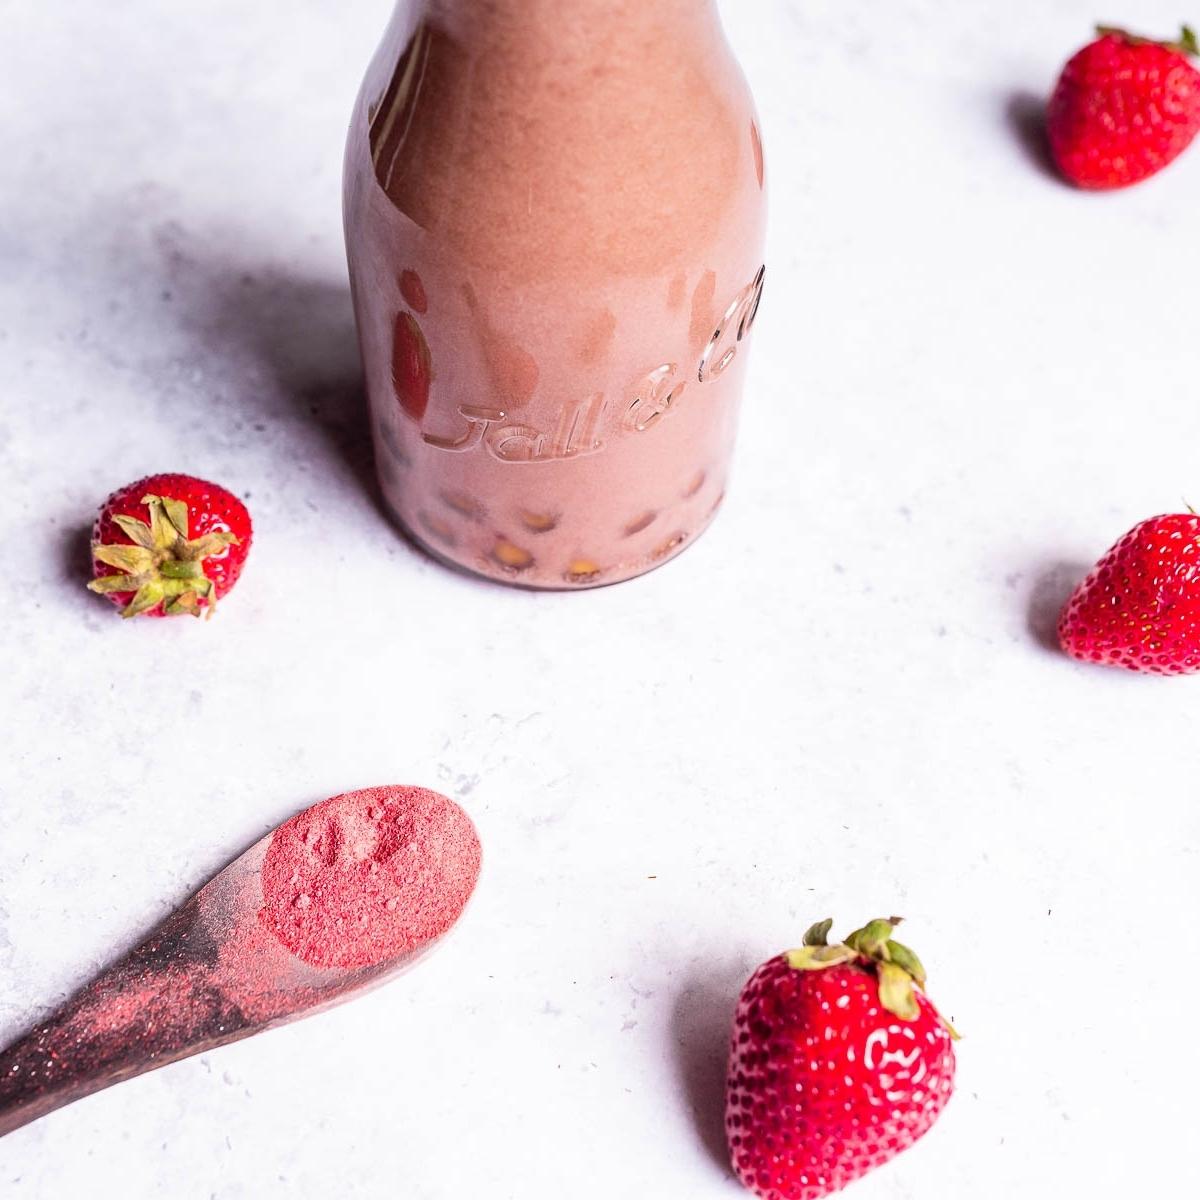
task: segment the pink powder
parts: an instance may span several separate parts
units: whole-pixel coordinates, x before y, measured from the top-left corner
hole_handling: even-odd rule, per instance
[[[448,798],[421,788],[389,787],[350,793],[317,804],[278,827],[264,850],[258,844],[167,919],[149,938],[0,1056],[0,1133],[102,1086],[346,999],[405,964],[403,957],[441,936],[457,921],[476,884],[482,853],[471,819]],[[299,967],[301,962],[330,972],[325,977]]]
[[[264,902],[258,918],[290,951],[312,966],[350,968],[370,966],[416,949],[444,933],[457,919],[474,889],[481,863],[480,843],[471,820],[453,801],[431,790],[413,787],[381,787],[344,794],[315,805],[281,825],[270,841],[261,871]]]

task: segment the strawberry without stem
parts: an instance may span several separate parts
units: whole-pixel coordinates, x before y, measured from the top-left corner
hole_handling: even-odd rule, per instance
[[[1058,635],[1065,652],[1082,660],[1158,674],[1185,674],[1200,671],[1200,517],[1192,513],[1162,515],[1142,522],[1125,534],[1102,558],[1074,592],[1060,616]]]
[[[1101,36],[1078,52],[1065,67],[1047,108],[1047,130],[1053,158],[1066,178],[1085,189],[1111,189],[1130,185],[1158,172],[1176,158],[1200,131],[1200,75],[1188,58],[1200,52],[1195,33],[1185,26],[1177,43],[1156,42],[1115,29],[1100,27]]]
[[[124,617],[143,615],[158,617],[215,611],[217,600],[232,588],[242,569],[253,534],[249,513],[238,498],[220,486],[181,474],[158,474],[124,486],[106,500],[96,520],[92,536],[93,580],[88,586],[120,606]]]
[[[873,921],[838,945],[825,944],[831,921],[812,926],[801,949],[773,958],[759,967],[743,989],[735,1016],[726,1093],[726,1128],[734,1169],[744,1185],[764,1200],[820,1200],[907,1149],[931,1127],[952,1093],[955,1065],[952,1031],[923,993],[925,971],[914,953],[891,937],[899,918]]]

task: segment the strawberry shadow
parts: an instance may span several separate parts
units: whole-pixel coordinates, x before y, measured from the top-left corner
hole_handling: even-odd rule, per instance
[[[732,1179],[724,1126],[724,1093],[730,1031],[737,997],[747,971],[740,963],[724,972],[707,972],[695,975],[677,994],[670,1022],[670,1033],[680,1091],[688,1108],[699,1142],[713,1163]]]
[[[1028,162],[1044,176],[1066,187],[1057,171],[1051,156],[1045,125],[1045,98],[1027,90],[1021,90],[1007,96],[1004,103],[1004,118],[1010,132]]]
[[[1042,568],[1035,577],[1029,596],[1027,611],[1027,629],[1035,641],[1045,650],[1056,654],[1061,653],[1057,633],[1057,626],[1060,614],[1075,587],[1087,574],[1089,565],[1074,561],[1057,561]]]
[[[60,559],[64,581],[73,584],[85,583],[92,579],[92,559],[91,550],[92,522],[85,525],[73,526],[61,530]]]
[[[91,551],[93,525],[90,520],[86,525],[66,524],[57,528],[57,560],[59,579],[72,603],[81,623],[90,630],[97,630],[113,616],[110,599],[87,592],[86,586],[92,579],[93,563]]]

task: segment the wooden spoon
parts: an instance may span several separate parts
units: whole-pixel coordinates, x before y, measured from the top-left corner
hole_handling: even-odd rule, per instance
[[[0,1055],[0,1137],[68,1103],[145,1072],[329,1008],[388,981],[426,956],[456,922],[473,890],[480,865],[479,842],[468,816],[448,798],[418,788],[375,788],[326,800],[286,821],[236,859],[179,908],[140,945]],[[346,903],[359,906],[349,929],[342,917]],[[306,890],[289,896],[286,885]],[[317,932],[303,935],[306,920]],[[382,900],[391,885],[394,899]],[[286,873],[296,855],[297,870]]]

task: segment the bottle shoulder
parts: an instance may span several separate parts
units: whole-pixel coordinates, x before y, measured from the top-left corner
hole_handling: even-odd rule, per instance
[[[474,54],[429,25],[417,29],[389,68],[369,73],[353,117],[346,162],[348,197],[370,195],[376,205],[388,206],[472,259],[496,266],[538,258],[565,263],[582,254],[613,253],[630,267],[676,260],[698,244],[721,238],[729,224],[761,224],[764,201],[761,142],[753,102],[737,64],[721,41],[716,52],[648,57],[636,47],[588,61],[553,63]]]

